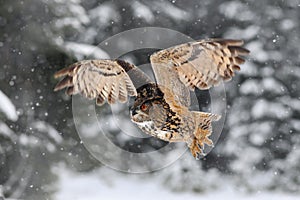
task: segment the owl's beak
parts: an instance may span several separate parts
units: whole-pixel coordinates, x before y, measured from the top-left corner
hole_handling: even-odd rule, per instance
[[[139,123],[142,122],[147,121],[149,120],[147,116],[147,114],[146,114],[140,110],[138,109],[130,109],[131,121],[135,123]]]
[[[131,117],[131,121],[136,123],[140,121],[140,113],[135,109],[131,109],[130,112]]]
[[[131,108],[130,113],[132,117],[137,114],[138,114],[136,110],[134,109],[132,109]]]

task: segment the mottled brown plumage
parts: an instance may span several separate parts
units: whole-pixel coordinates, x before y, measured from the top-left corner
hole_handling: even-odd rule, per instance
[[[69,67],[61,70],[55,73],[55,78],[64,77],[57,85],[54,90],[56,91],[65,88],[68,95],[71,95],[79,93],[90,99],[97,99],[97,104],[102,105],[107,100],[108,104],[113,104],[118,100],[123,103],[127,101],[127,96],[136,96],[136,90],[129,76],[123,68],[119,65],[118,61],[106,60],[86,60],[75,63]]]
[[[241,47],[244,41],[238,40],[212,39],[192,42],[183,44],[159,51],[151,55],[150,60],[156,77],[157,83],[153,83],[147,75],[133,65],[125,61],[119,60],[86,60],[75,63],[69,67],[59,71],[55,74],[55,78],[64,77],[55,87],[55,91],[65,88],[68,95],[71,95],[79,93],[90,99],[97,99],[97,104],[101,105],[107,101],[110,104],[121,102],[126,102],[128,96],[136,96],[135,102],[131,110],[131,117],[133,122],[146,133],[166,141],[173,142],[186,142],[191,151],[192,155],[196,158],[204,154],[203,151],[206,145],[212,146],[213,142],[208,138],[212,133],[212,121],[217,121],[221,116],[215,114],[193,111],[189,111],[190,99],[190,90],[194,90],[194,88],[204,89],[208,89],[212,86],[218,85],[221,80],[229,80],[234,76],[234,72],[240,69],[239,65],[244,63],[243,55],[247,55],[249,51]]]

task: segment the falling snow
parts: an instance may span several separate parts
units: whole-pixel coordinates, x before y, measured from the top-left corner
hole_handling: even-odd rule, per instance
[[[0,123],[0,200],[2,195],[9,199],[39,200],[54,199],[155,199],[285,199],[298,199],[300,188],[299,172],[300,160],[300,75],[299,62],[300,49],[299,0],[278,1],[268,0],[257,1],[215,0],[193,1],[167,0],[90,1],[76,0],[29,0],[27,1],[4,1],[1,6],[0,29]],[[177,160],[177,151],[185,151],[184,147],[180,146],[172,151],[160,152],[156,158],[149,157],[146,162],[130,162],[123,157],[122,151],[108,151],[105,145],[111,144],[136,155],[145,152],[152,152],[165,146],[164,142],[152,138],[142,133],[130,122],[128,105],[94,107],[94,101],[86,101],[76,107],[73,103],[76,99],[61,93],[52,92],[57,81],[53,78],[54,72],[79,60],[90,59],[111,58],[110,53],[100,47],[100,43],[114,35],[124,31],[145,26],[169,28],[180,32],[194,39],[214,37],[221,38],[244,39],[245,47],[252,51],[231,82],[225,82],[226,98],[220,97],[219,102],[226,103],[226,114],[221,136],[215,147],[206,157],[199,161],[193,160],[187,153]],[[164,161],[176,158],[175,162],[163,169],[152,173],[133,175],[110,170],[92,154],[91,150],[115,158],[117,166],[133,165],[138,169],[160,164]],[[124,57],[137,65],[149,62],[149,56],[153,51],[125,52]],[[126,50],[133,46],[132,41],[123,39],[117,42],[118,46],[114,47],[111,41],[104,43],[105,49]],[[86,148],[86,141],[77,134],[80,130],[88,140],[94,142],[90,149]],[[136,41],[142,46],[146,43],[137,36]],[[210,99],[208,94],[200,94],[200,99]],[[76,117],[73,111],[78,107],[82,108]],[[109,142],[99,141],[102,134]],[[98,120],[91,121],[94,112]],[[209,110],[210,106],[206,104],[202,108]]]

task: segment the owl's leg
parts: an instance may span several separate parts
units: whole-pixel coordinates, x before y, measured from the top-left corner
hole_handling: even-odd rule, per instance
[[[191,152],[196,159],[199,159],[200,155],[205,156],[205,153],[203,152],[205,144],[209,146],[213,146],[213,141],[208,137],[211,135],[212,131],[212,127],[211,123],[212,121],[216,121],[220,119],[220,116],[215,114],[208,113],[202,112],[192,112],[193,115],[197,126],[191,141],[188,143],[190,148]]]
[[[198,129],[198,130],[194,137],[192,137],[192,141],[190,142],[188,142],[188,147],[189,147],[192,154],[197,160],[200,159],[200,156],[204,156],[206,155],[204,152],[204,144],[208,145],[209,146],[213,146],[213,144],[212,140],[208,138],[211,133],[212,132],[206,131],[204,133],[202,129]]]
[[[198,161],[200,158],[200,156],[205,156],[205,155],[202,148],[201,148],[199,143],[198,142],[197,138],[193,137],[192,141],[190,142],[188,142],[188,147],[189,147],[191,152],[194,158],[195,157]]]

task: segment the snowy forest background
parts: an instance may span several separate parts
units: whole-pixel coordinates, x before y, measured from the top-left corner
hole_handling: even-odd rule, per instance
[[[220,190],[228,191],[227,187],[233,188],[233,197],[238,193],[249,195],[271,193],[300,196],[300,44],[300,2],[296,0],[225,1],[217,0],[199,0],[195,1],[175,0],[143,0],[139,1],[131,0],[36,0],[16,1],[0,0],[0,174],[0,187],[5,197],[35,200],[50,199],[101,199],[96,195],[107,195],[108,200],[112,194],[106,191],[106,186],[98,187],[95,194],[89,189],[95,185],[95,179],[101,181],[101,185],[108,185],[108,191],[129,195],[122,198],[134,198],[135,189],[145,185],[155,192],[149,194],[157,197],[169,194],[180,194],[205,196],[212,193],[217,195]],[[56,82],[53,77],[54,72],[80,59],[101,56],[104,52],[96,46],[107,38],[123,31],[144,26],[153,26],[169,28],[183,33],[195,39],[214,37],[244,39],[246,47],[251,50],[250,58],[232,82],[226,83],[228,114],[223,132],[216,146],[208,156],[200,161],[195,161],[188,153],[169,167],[159,171],[140,175],[127,174],[110,170],[93,158],[81,143],[75,128],[72,113],[72,101],[62,93],[52,92]],[[133,150],[139,141],[133,140],[121,141],[123,148]],[[78,189],[72,188],[72,181],[81,176]],[[132,55],[132,60],[139,62],[139,55]],[[113,134],[117,135],[122,133],[112,129]],[[84,194],[84,198],[80,198],[80,191]],[[124,188],[114,190],[114,187]],[[171,153],[163,156],[172,156]]]

